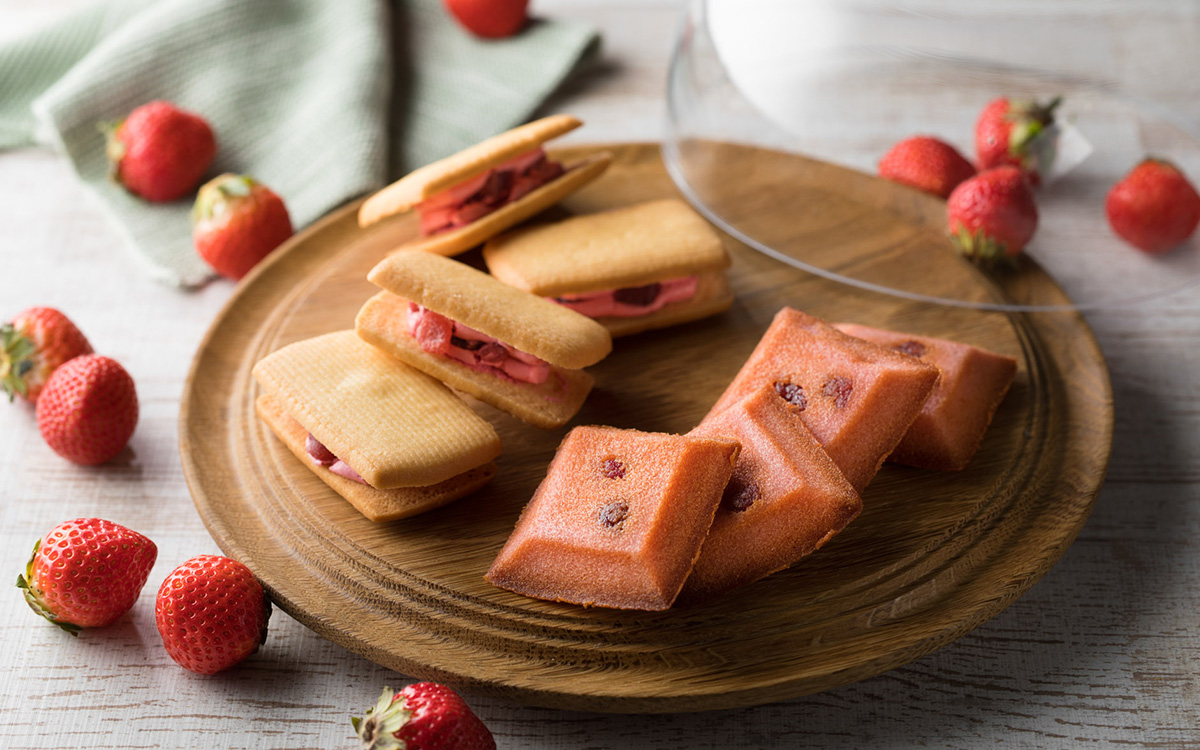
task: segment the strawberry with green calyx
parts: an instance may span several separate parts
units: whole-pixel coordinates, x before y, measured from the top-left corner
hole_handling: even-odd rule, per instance
[[[1001,98],[989,102],[982,111],[976,123],[975,138],[978,167],[982,171],[1001,166],[1016,166],[1027,174],[1032,185],[1040,185],[1042,174],[1048,174],[1056,153],[1054,126],[1055,111],[1062,101],[1062,97],[1056,97],[1044,104],[1034,100]]]
[[[100,125],[107,137],[106,154],[109,161],[111,177],[131,192],[151,202],[166,202],[180,199],[191,191],[211,165],[216,153],[216,140],[211,128],[205,119],[194,113],[183,110],[168,101],[151,101],[136,108],[122,121]]]
[[[12,401],[15,395],[20,395],[29,401],[36,402],[45,384],[53,372],[65,362],[77,356],[92,353],[93,349],[83,333],[60,311],[47,307],[34,307],[19,313],[11,322],[0,325],[0,386]]]
[[[217,273],[234,280],[240,280],[261,260],[294,233],[287,209],[282,199],[269,188],[244,175],[223,174],[202,186],[192,210],[193,240],[197,252]]]
[[[60,524],[36,543],[24,575],[18,576],[17,586],[24,590],[25,599],[34,611],[73,636],[83,628],[102,627],[112,623],[132,607],[145,583],[157,557],[157,548],[151,540],[139,533],[113,522],[96,518],[80,518]]]
[[[183,668],[201,674],[213,674],[231,668],[253,654],[266,639],[272,604],[261,585],[245,565],[230,558],[213,555],[199,555],[185,562],[169,574],[160,586],[156,600],[156,624],[168,655]]]
[[[944,198],[960,183],[976,174],[975,168],[952,146],[936,138],[925,136],[915,136],[903,140],[894,145],[879,162],[878,171],[880,176]]]
[[[396,693],[385,687],[376,705],[361,718],[353,717],[352,723],[364,750],[495,750],[496,744],[493,735],[456,692],[444,685],[431,682],[420,682],[408,686]]]
[[[1147,158],[1136,166],[1110,189],[1105,202],[1106,217],[1115,233],[1128,243],[1149,254],[1157,255],[1165,253],[1188,239],[1200,223],[1200,195],[1187,178],[1174,164],[1161,159]]]
[[[134,381],[127,371],[115,360],[100,355],[88,354],[71,359],[56,370],[47,382],[36,403],[36,419],[43,439],[57,453],[68,460],[81,465],[97,465],[107,462],[123,450],[133,433],[138,420],[139,409]]]
[[[1038,223],[1038,214],[1032,191],[1029,187],[1024,173],[1018,167],[1006,166],[985,171],[961,183],[951,194],[947,202],[947,228],[952,241],[964,256],[985,266],[1006,262],[1011,263],[1033,237]]]

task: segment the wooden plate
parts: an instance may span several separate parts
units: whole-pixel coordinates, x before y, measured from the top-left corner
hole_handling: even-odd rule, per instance
[[[617,341],[613,355],[592,369],[598,384],[573,424],[595,423],[681,433],[694,426],[738,369],[778,309],[787,303],[830,320],[846,320],[963,340],[1020,357],[1019,376],[970,468],[946,475],[887,466],[865,492],[863,514],[839,536],[800,564],[708,604],[650,614],[610,611],[535,601],[492,587],[482,579],[566,431],[534,429],[479,403],[475,407],[498,428],[505,445],[497,480],[478,494],[414,519],[376,526],[365,520],[294,458],[254,416],[253,362],[287,342],[351,326],[357,308],[373,291],[364,274],[390,248],[415,231],[411,216],[359,230],[350,205],[303,232],[245,280],[214,323],[196,356],[183,399],[179,436],[184,470],[199,513],[223,551],[249,565],[281,608],[326,638],[400,672],[547,706],[618,712],[657,712],[719,709],[787,699],[869,677],[931,652],[992,617],[1033,584],[1063,553],[1086,519],[1104,474],[1112,436],[1111,391],[1102,355],[1078,314],[1009,315],[939,307],[858,291],[795,271],[730,241],[737,302],[729,312],[708,320]],[[903,273],[908,252],[942,252],[941,202],[863,175],[832,168],[824,189],[838,221],[871,229],[866,261]],[[609,173],[566,203],[567,210],[587,211],[676,193],[652,144],[611,147],[616,159]],[[741,148],[746,179],[777,180],[812,163],[798,157]],[[971,269],[948,258],[945,274],[930,284],[991,293]],[[778,216],[780,232],[809,230],[797,216]],[[1033,281],[1043,298],[1064,299],[1045,276]]]

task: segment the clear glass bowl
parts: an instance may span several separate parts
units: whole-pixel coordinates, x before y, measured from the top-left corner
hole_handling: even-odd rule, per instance
[[[1009,0],[1003,3],[960,0],[688,0],[679,31],[668,82],[668,126],[663,148],[664,162],[680,190],[710,220],[747,245],[800,269],[862,288],[949,305],[1014,311],[1105,308],[1146,303],[1200,285],[1200,241],[1195,237],[1162,257],[1144,254],[1115,237],[1103,212],[1108,189],[1147,154],[1168,159],[1200,181],[1200,77],[1184,72],[1200,69],[1196,36],[1200,29],[1200,4],[1189,1]],[[878,160],[895,142],[914,134],[934,135],[951,143],[973,162],[974,123],[985,103],[998,96],[1041,99],[1062,96],[1058,161],[1038,192],[1039,230],[1017,267],[985,271],[988,294],[964,293],[937,282],[950,264],[967,264],[944,234],[944,206],[910,189],[885,187],[885,197],[861,175],[875,173]],[[873,211],[892,214],[938,234],[927,252],[906,255],[907,272],[899,274],[871,260],[887,253],[887,238],[868,241],[872,226],[863,213],[829,211],[819,197],[858,202],[867,195]],[[1070,299],[1046,298],[1022,281],[1028,274],[1049,273]],[[794,229],[780,232],[780,216],[794,217]]]

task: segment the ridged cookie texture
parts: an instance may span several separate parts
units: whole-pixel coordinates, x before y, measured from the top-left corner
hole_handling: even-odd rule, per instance
[[[543,296],[589,293],[644,285],[669,279],[722,271],[730,266],[729,257],[717,232],[686,203],[675,198],[640,203],[596,213],[579,215],[554,223],[521,228],[490,239],[482,252],[492,275],[512,286]]]
[[[557,203],[601,175],[611,163],[612,155],[606,152],[601,152],[579,162],[567,165],[564,173],[523,196],[460,228],[416,239],[399,246],[396,251],[417,250],[440,255],[451,256],[464,252],[511,228]]]
[[[403,252],[386,257],[369,272],[368,280],[388,292],[416,303],[556,366],[567,369],[578,369],[597,363],[611,352],[612,342],[609,332],[600,324],[585,316],[545,299],[507,285],[487,274],[446,257],[420,252]]]
[[[353,331],[340,331],[290,344],[258,361],[252,373],[266,392],[274,396],[300,425],[377,489],[434,485],[495,459],[501,451],[500,439],[495,430],[443,384],[417,370],[400,363],[361,340]]]
[[[256,412],[289,451],[327,485],[346,500],[365,517],[372,522],[385,522],[410,517],[439,507],[482,488],[497,474],[496,463],[489,462],[436,484],[420,487],[403,487],[381,490],[345,478],[312,463],[305,448],[308,431],[292,418],[278,399],[269,394],[262,394],[256,401]]]
[[[359,225],[365,227],[390,215],[406,211],[427,198],[470,178],[485,170],[538,147],[545,142],[577,128],[583,123],[573,116],[560,114],[543,118],[489,138],[452,155],[419,168],[374,194],[359,209]]]
[[[356,330],[363,340],[392,356],[424,372],[461,392],[469,394],[530,424],[547,429],[557,428],[571,419],[581,407],[593,385],[593,378],[585,371],[551,366],[549,379],[538,385],[502,379],[490,373],[476,371],[453,359],[423,351],[415,338],[408,334],[407,321],[409,301],[388,292],[380,292],[367,301],[356,318]]]

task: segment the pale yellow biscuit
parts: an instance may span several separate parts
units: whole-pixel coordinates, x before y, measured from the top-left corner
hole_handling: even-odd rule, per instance
[[[577,413],[591,389],[594,379],[582,370],[551,367],[548,380],[538,385],[502,379],[490,373],[477,371],[451,358],[425,352],[407,330],[408,300],[386,292],[382,292],[369,299],[356,318],[356,331],[364,340],[402,361],[427,373],[455,389],[473,396],[535,426],[551,429],[561,426]]]
[[[256,401],[256,412],[292,454],[371,522],[384,522],[405,518],[434,509],[482,488],[497,474],[496,463],[489,462],[439,483],[423,487],[404,487],[382,490],[347,479],[313,463],[308,455],[305,447],[308,431],[287,413],[282,403],[272,395],[262,394]]]
[[[383,290],[419,304],[521,351],[563,368],[574,370],[596,363],[608,355],[612,347],[611,336],[601,324],[553,302],[507,285],[487,274],[450,258],[421,252],[402,252],[387,257],[369,272],[368,279]]]
[[[669,279],[725,270],[731,262],[718,233],[681,199],[665,199],[631,205],[598,213],[577,215],[559,222],[517,229],[490,239],[482,252],[492,275],[510,285],[543,296],[560,296],[635,287]]]
[[[415,250],[448,256],[456,255],[484,242],[499,233],[510,228],[552,206],[604,172],[612,161],[611,155],[605,152],[591,157],[584,161],[569,167],[565,173],[514,201],[460,228],[416,239],[398,247],[397,251]]]
[[[696,293],[690,298],[669,304],[650,314],[632,317],[599,317],[594,319],[605,326],[614,338],[672,326],[704,318],[727,310],[732,304],[734,297],[728,278],[722,271],[699,275]]]
[[[252,372],[265,391],[275,396],[300,425],[378,490],[437,484],[494,459],[501,452],[500,440],[495,430],[441,383],[413,368],[403,365],[362,341],[353,331],[341,331],[293,343],[261,359]]]
[[[419,168],[374,194],[359,209],[359,224],[364,227],[388,216],[408,210],[418,203],[446,189],[472,178],[485,170],[538,147],[546,141],[566,133],[580,126],[583,122],[569,115],[553,115],[518,127],[484,140],[457,153]]]

